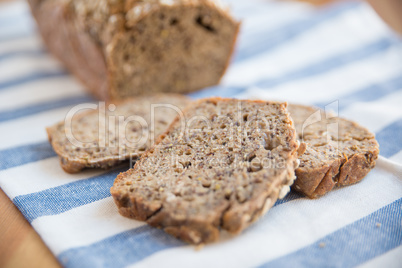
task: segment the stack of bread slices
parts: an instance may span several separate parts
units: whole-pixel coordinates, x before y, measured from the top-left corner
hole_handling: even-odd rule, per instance
[[[110,168],[130,159],[136,161],[133,167],[118,175],[110,191],[120,212],[124,216],[143,221],[189,243],[200,244],[217,241],[221,229],[233,233],[239,233],[267,212],[279,198],[283,197],[292,189],[312,198],[320,197],[334,188],[359,182],[374,166],[379,152],[379,146],[373,134],[363,127],[346,119],[325,116],[321,110],[317,108],[271,101],[210,98],[193,101],[181,95],[169,94],[159,94],[125,100],[124,102],[108,103],[106,108],[79,114],[47,129],[50,143],[60,157],[61,165],[66,172],[74,173],[86,168]]]

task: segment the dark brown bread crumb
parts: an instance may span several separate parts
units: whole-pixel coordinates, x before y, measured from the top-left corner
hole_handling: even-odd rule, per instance
[[[220,228],[232,233],[239,233],[266,212],[275,202],[279,196],[283,197],[288,191],[294,179],[294,170],[297,164],[297,152],[298,144],[292,122],[286,110],[286,103],[255,101],[243,101],[231,99],[210,98],[195,102],[184,110],[184,121],[177,117],[165,133],[161,135],[157,143],[148,150],[132,169],[119,175],[116,179],[111,192],[122,215],[146,222],[190,243],[199,244],[218,240]],[[182,127],[182,121],[187,123],[186,128]]]
[[[324,112],[312,107],[292,104],[288,106],[289,113],[294,121],[299,140],[304,142],[308,145],[305,152],[300,158],[300,164],[296,171],[297,179],[292,188],[302,193],[311,198],[316,198],[321,196],[338,186],[344,186],[356,183],[363,179],[374,166],[379,153],[379,147],[374,135],[365,128],[352,121],[337,117],[327,117]]]
[[[159,94],[156,95],[131,99],[118,103],[109,103],[105,108],[106,114],[99,114],[99,110],[93,110],[89,112],[80,113],[73,117],[71,125],[71,135],[69,140],[68,136],[67,127],[64,121],[57,124],[47,129],[49,140],[54,149],[60,158],[61,165],[66,172],[75,173],[85,168],[109,168],[118,164],[130,158],[137,158],[151,145],[152,137],[156,137],[165,131],[178,113],[178,112],[169,107],[155,107],[153,119],[151,121],[151,115],[152,111],[151,104],[169,104],[181,109],[187,105],[190,101],[187,97],[181,95],[171,94]],[[127,124],[120,123],[119,118],[127,121]],[[74,138],[78,143],[71,142],[71,138]],[[134,120],[128,121],[130,116]],[[155,124],[153,129],[152,122]]]
[[[75,74],[88,88],[96,96],[101,99],[117,99],[155,92],[164,92],[187,93],[218,83],[228,65],[239,27],[227,11],[212,0],[186,0],[120,1],[100,0],[96,1],[78,0],[29,0],[32,12],[37,22],[39,30],[49,50],[61,60],[71,72]]]

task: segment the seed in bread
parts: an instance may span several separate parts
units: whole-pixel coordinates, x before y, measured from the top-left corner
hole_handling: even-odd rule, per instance
[[[282,197],[289,191],[294,179],[294,170],[297,164],[297,152],[298,144],[294,127],[286,109],[286,103],[213,98],[196,101],[184,110],[184,118],[177,117],[169,128],[135,165],[133,169],[119,175],[116,179],[111,191],[120,213],[124,216],[144,221],[190,243],[199,244],[218,240],[220,228],[232,233],[238,233],[263,215],[276,201],[278,197]]]
[[[189,98],[181,95],[171,94],[158,94],[150,96],[134,98],[121,102],[109,103],[104,113],[99,113],[99,109],[77,114],[72,119],[69,127],[67,121],[63,121],[51,127],[47,128],[48,138],[55,152],[59,155],[62,168],[69,173],[75,173],[80,171],[85,168],[108,168],[116,165],[130,158],[138,158],[151,144],[152,140],[166,130],[177,114],[190,102]],[[158,106],[151,107],[152,104],[163,106]]]
[[[375,161],[378,157],[379,151],[379,146],[373,134],[365,128],[352,121],[337,117],[326,116],[323,111],[317,108],[307,106],[290,104],[288,109],[295,124],[299,139],[307,144],[306,152],[300,157],[300,164],[296,171],[297,179],[292,188],[311,198],[316,198],[321,196],[338,186],[344,186],[356,183],[362,180],[375,165]]]

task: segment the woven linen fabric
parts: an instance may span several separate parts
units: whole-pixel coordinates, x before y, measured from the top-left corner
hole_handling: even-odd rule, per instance
[[[68,111],[77,104],[95,101],[71,75],[47,51],[41,40],[26,3],[21,1],[0,4],[0,186],[31,224],[64,267],[321,267],[401,267],[402,261],[402,40],[386,26],[366,2],[342,1],[318,8],[305,4],[287,1],[228,1],[235,16],[242,20],[241,32],[232,62],[220,85],[189,94],[194,98],[217,96],[278,100],[334,108],[340,116],[354,120],[374,132],[380,145],[380,156],[375,167],[363,181],[355,185],[334,190],[318,200],[311,200],[291,192],[257,222],[238,236],[223,235],[219,242],[206,246],[199,250],[141,222],[125,218],[119,215],[109,191],[117,174],[125,169],[120,168],[107,171],[89,170],[73,175],[65,173],[59,165],[57,157],[48,143],[45,128],[63,119]]]

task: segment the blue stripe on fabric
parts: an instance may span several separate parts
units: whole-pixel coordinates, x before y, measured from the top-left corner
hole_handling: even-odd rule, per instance
[[[282,26],[270,32],[263,33],[259,32],[253,36],[248,36],[246,37],[252,40],[258,40],[258,42],[253,42],[252,46],[249,45],[244,48],[239,46],[239,50],[235,56],[234,62],[238,62],[250,58],[278,47],[284,43],[291,41],[300,35],[326,21],[334,18],[345,13],[345,11],[351,10],[362,5],[360,2],[350,1],[352,2],[346,2],[340,3],[318,10],[306,19],[302,19],[297,21],[293,21],[287,25]]]
[[[90,102],[94,100],[91,96],[80,96],[78,97],[72,97],[55,100],[23,107],[23,108],[16,109],[0,112],[0,122],[16,119],[18,118],[35,114],[45,111],[58,108],[69,106],[86,102]]]
[[[384,156],[385,157],[390,157],[399,152],[402,150],[402,119],[399,120],[389,125],[378,132],[376,134],[376,138],[380,146],[380,155]]]
[[[376,54],[386,50],[396,44],[400,44],[400,42],[395,39],[387,38],[383,38],[358,48],[320,61],[306,66],[294,71],[292,71],[276,78],[264,79],[250,85],[238,87],[234,86],[219,86],[210,87],[195,93],[190,94],[191,97],[196,98],[202,98],[212,96],[216,96],[227,97],[239,94],[246,90],[248,87],[256,86],[268,90],[273,87],[289,82],[319,75],[331,71],[335,69],[362,59],[373,56]]]
[[[12,79],[8,81],[2,82],[0,82],[0,91],[6,89],[23,84],[43,79],[57,77],[61,77],[66,76],[69,74],[67,72],[63,70],[63,71],[43,72],[30,74],[23,77],[20,77]]]
[[[353,223],[326,236],[316,242],[293,253],[284,256],[264,264],[259,267],[354,267],[378,256],[392,249],[402,245],[402,198]],[[320,243],[325,246],[319,247]],[[378,222],[381,226],[377,227]]]
[[[2,150],[0,150],[0,170],[2,170],[26,164],[32,162],[34,162],[48,158],[56,156],[52,148],[48,142],[40,142],[42,143],[29,144]]]
[[[184,243],[169,235],[163,231],[146,225],[110,237],[90,245],[71,249],[63,252],[57,258],[64,267],[72,268],[77,267],[117,267],[115,268],[121,267],[138,262],[159,251],[166,249],[185,245]]]
[[[374,101],[387,95],[393,93],[397,91],[402,90],[402,76],[400,75],[385,81],[377,82],[369,86],[352,92],[352,93],[344,95],[339,98],[339,109],[343,109],[350,105],[351,105],[357,102],[367,102]],[[321,108],[328,104],[327,102],[321,102],[313,104]]]
[[[124,169],[120,168],[119,169],[110,171],[104,174],[87,179],[85,179],[30,194],[18,196],[13,199],[14,204],[17,206],[27,220],[31,222],[38,217],[50,215],[56,215],[80,206],[94,202],[111,196],[110,189],[113,184],[114,180],[120,172],[127,170],[127,168]]]
[[[47,54],[47,52],[45,49],[41,48],[39,49],[28,49],[13,51],[1,54],[0,55],[0,61],[3,61],[14,57],[21,56],[29,57],[36,56],[42,56]]]

